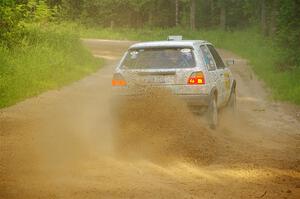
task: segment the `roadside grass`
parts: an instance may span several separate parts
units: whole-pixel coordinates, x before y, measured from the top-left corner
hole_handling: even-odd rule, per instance
[[[112,39],[125,40],[147,41],[154,40],[165,40],[168,35],[183,35],[185,39],[198,39],[207,40],[213,43],[216,47],[229,50],[246,59],[249,60],[251,66],[260,79],[262,79],[271,90],[272,92],[273,99],[295,103],[300,105],[300,67],[293,69],[284,71],[280,71],[276,64],[280,62],[280,58],[285,49],[280,49],[270,40],[264,37],[254,28],[249,28],[248,30],[244,30],[228,32],[217,30],[191,31],[180,28],[168,29],[151,29],[147,28],[143,29],[132,29],[88,28],[80,26],[76,26],[76,30],[79,30],[81,37],[86,38]]]
[[[63,86],[79,79],[97,70],[102,64],[102,60],[94,58],[86,48],[82,44],[78,36],[71,31],[67,31],[55,25],[44,26],[36,25],[28,25],[26,28],[25,36],[20,46],[10,49],[0,45],[0,108],[12,105],[20,101],[29,97],[35,96],[46,90],[59,88]]]

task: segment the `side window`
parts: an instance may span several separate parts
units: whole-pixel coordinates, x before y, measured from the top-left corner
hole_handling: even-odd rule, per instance
[[[203,45],[201,46],[200,47],[204,60],[204,62],[207,67],[209,71],[214,70],[216,69],[216,65],[213,58],[211,54],[206,46]]]
[[[212,55],[213,56],[216,63],[218,69],[226,68],[225,67],[225,65],[220,56],[213,46],[212,45],[208,45],[208,47]]]

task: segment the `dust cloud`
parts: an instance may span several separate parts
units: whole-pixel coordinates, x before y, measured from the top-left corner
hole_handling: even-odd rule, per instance
[[[165,89],[149,87],[142,95],[137,98],[125,99],[117,105],[119,107],[115,111],[116,118],[118,118],[117,129],[115,139],[116,149],[122,157],[141,158],[148,158],[154,161],[162,162],[166,163],[170,161],[179,159],[202,164],[211,161],[213,157],[215,141],[210,130],[206,126],[199,116],[192,113],[188,108],[185,103]]]
[[[21,193],[28,197],[35,197],[34,193],[41,197],[50,197],[38,191],[46,189],[50,192],[57,193],[55,187],[64,184],[67,179],[71,179],[81,173],[89,162],[101,159],[110,158],[116,161],[122,161],[134,163],[135,161],[146,160],[162,166],[170,165],[174,161],[185,161],[195,164],[208,164],[213,158],[215,141],[205,123],[196,115],[192,114],[185,104],[166,90],[152,88],[136,99],[127,99],[121,100],[117,103],[111,103],[111,99],[117,99],[103,94],[97,99],[92,100],[87,104],[83,104],[80,98],[73,100],[70,106],[65,103],[52,107],[44,108],[45,113],[37,117],[30,124],[25,121],[15,122],[19,124],[23,123],[27,127],[20,126],[20,131],[6,140],[6,145],[2,148],[1,161],[5,166],[2,170],[0,178],[4,179],[1,186],[3,197],[19,198]],[[99,102],[104,103],[103,109],[99,109]],[[8,143],[11,139],[15,144]]]

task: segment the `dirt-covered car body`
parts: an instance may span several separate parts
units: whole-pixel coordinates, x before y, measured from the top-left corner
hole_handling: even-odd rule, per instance
[[[217,99],[217,106],[220,107],[226,104],[230,97],[232,89],[235,85],[230,68],[226,67],[220,56],[211,43],[199,40],[183,40],[179,41],[164,41],[137,43],[131,46],[125,54],[116,68],[114,72],[112,83],[115,94],[122,96],[138,96],[143,87],[160,87],[168,89],[175,95],[185,100],[191,106],[208,106],[212,97]]]

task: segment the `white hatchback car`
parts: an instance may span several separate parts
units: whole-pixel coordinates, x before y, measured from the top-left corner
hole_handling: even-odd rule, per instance
[[[205,107],[208,112],[208,120],[211,128],[215,128],[218,123],[218,109],[227,105],[235,111],[236,103],[236,83],[229,68],[224,63],[220,56],[211,43],[200,40],[180,40],[178,36],[167,41],[147,42],[134,44],[127,51],[116,68],[114,72],[112,83],[114,91],[119,95],[126,96],[135,96],[140,94],[135,90],[133,93],[131,88],[137,86],[155,86],[169,89],[175,95],[183,99],[189,106],[194,107],[193,110]]]

